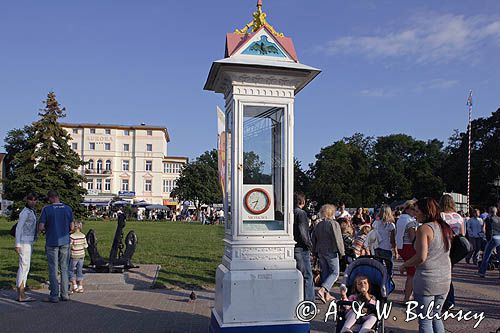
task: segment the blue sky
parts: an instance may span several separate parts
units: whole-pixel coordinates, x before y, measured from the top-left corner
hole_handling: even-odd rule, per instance
[[[36,114],[48,92],[54,90],[61,104],[67,108],[67,122],[88,122],[134,124],[143,123],[168,126],[171,137],[169,155],[195,157],[216,145],[216,105],[223,105],[223,96],[202,90],[212,61],[223,58],[225,34],[248,23],[257,0],[181,1],[18,1],[0,3],[0,146],[9,129],[20,127],[36,119]],[[321,148],[356,132],[377,136],[395,133],[405,133],[424,140],[435,138],[446,140],[455,129],[465,130],[467,117],[465,104],[469,88],[474,90],[474,118],[488,116],[500,106],[500,2],[496,0],[461,1],[457,0],[425,1],[369,0],[335,1],[264,0],[263,8],[275,29],[293,38],[300,62],[322,69],[322,74],[299,94],[296,99],[295,154],[305,164],[312,162]]]

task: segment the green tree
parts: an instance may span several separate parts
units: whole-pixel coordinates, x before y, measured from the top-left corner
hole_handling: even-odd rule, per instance
[[[47,97],[44,109],[40,109],[39,120],[21,130],[17,129],[9,132],[6,139],[6,149],[10,156],[8,175],[6,181],[6,197],[15,202],[15,209],[23,206],[23,197],[30,192],[34,192],[43,197],[50,189],[58,192],[62,201],[72,207],[77,216],[84,212],[84,208],[80,205],[85,190],[80,186],[84,179],[75,171],[84,164],[77,153],[72,150],[68,143],[70,136],[60,125],[58,120],[65,116],[65,108],[61,108],[54,93],[50,92]],[[42,206],[45,202],[41,199],[38,204]],[[14,213],[13,218],[18,217]]]
[[[188,200],[194,202],[198,212],[201,205],[203,204],[222,203],[222,192],[218,177],[217,150],[213,149],[202,154],[193,162],[187,164],[182,170],[175,189],[171,193],[172,196],[181,200]]]
[[[394,200],[402,200],[414,197],[421,197],[428,196],[439,197],[445,188],[444,184],[439,174],[444,156],[442,149],[443,144],[439,141],[434,139],[427,142],[416,140],[410,136],[402,134],[388,135],[390,136],[379,137],[374,147],[374,153],[372,175],[372,180],[378,186],[379,192],[376,198],[377,202],[390,202]]]
[[[301,162],[297,159],[295,157],[294,162],[294,192],[301,192],[305,194],[307,198],[309,198],[310,192],[310,181],[311,181],[310,177],[307,172],[302,167]]]
[[[498,200],[497,195],[497,190],[494,185],[494,181],[500,176],[500,109],[497,109],[490,117],[477,119],[472,121],[471,168],[471,195],[470,202],[474,205],[486,206],[494,204]],[[454,191],[462,193],[467,193],[467,170],[468,148],[468,133],[456,131],[450,139],[448,147],[445,149],[446,157],[441,171],[441,175],[445,182],[447,191]]]
[[[316,162],[311,165],[311,198],[316,201],[321,205],[327,203],[338,203],[338,201],[343,201],[349,206],[355,206],[368,205],[373,199],[367,187],[369,183],[370,167],[370,162],[366,154],[358,145],[341,140],[327,147],[321,149],[320,153],[316,157]]]

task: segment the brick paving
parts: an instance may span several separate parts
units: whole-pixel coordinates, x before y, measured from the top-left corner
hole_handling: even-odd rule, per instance
[[[190,290],[149,289],[144,281],[150,281],[151,273],[142,274],[139,270],[133,278],[128,277],[127,283],[136,283],[135,287],[122,290],[88,289],[85,293],[72,295],[70,302],[60,302],[56,304],[42,302],[20,303],[14,301],[15,291],[0,290],[0,332],[115,332],[207,332],[211,308],[214,301],[213,291],[197,291],[197,301],[189,302]],[[450,319],[445,324],[447,331],[455,333],[466,332],[478,332],[482,333],[495,332],[500,325],[500,282],[497,272],[490,272],[486,279],[478,279],[471,266],[460,264],[454,270],[454,280],[458,306],[467,311],[484,311],[486,318],[476,330],[472,329],[474,321],[464,322]],[[417,332],[417,322],[405,323],[401,305],[394,304],[392,315],[398,317],[398,321],[388,320],[385,332]],[[331,321],[324,323],[319,315],[311,324],[312,332],[335,332],[335,326]],[[28,293],[39,300],[43,299],[49,293],[45,288]],[[402,293],[398,290],[391,295],[392,300],[397,301],[402,298]],[[401,291],[404,277],[395,276],[397,287]],[[326,312],[326,305],[319,305],[322,314]],[[134,281],[143,279],[141,283]]]

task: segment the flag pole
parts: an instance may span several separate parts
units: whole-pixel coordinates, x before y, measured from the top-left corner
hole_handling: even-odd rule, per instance
[[[471,212],[470,211],[470,193],[471,173],[471,141],[472,137],[471,128],[471,124],[472,104],[473,106],[472,99],[472,90],[470,90],[469,95],[467,100],[468,112],[468,160],[467,181],[467,213]]]

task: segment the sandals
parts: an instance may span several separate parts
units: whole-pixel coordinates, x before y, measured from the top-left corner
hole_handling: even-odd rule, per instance
[[[316,291],[316,297],[320,299],[323,303],[324,304],[328,303],[327,302],[324,295],[318,291]]]
[[[18,298],[15,300],[22,303],[25,302],[33,302],[37,300],[29,296],[26,296],[26,297],[22,299]]]

